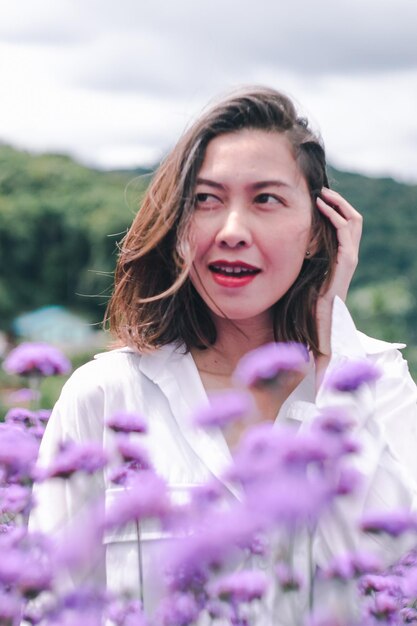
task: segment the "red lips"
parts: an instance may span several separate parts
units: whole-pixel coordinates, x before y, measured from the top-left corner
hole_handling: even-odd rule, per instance
[[[239,260],[235,261],[217,260],[209,264],[209,269],[213,276],[214,281],[221,286],[226,287],[232,287],[232,288],[245,286],[251,282],[261,270],[255,266]]]

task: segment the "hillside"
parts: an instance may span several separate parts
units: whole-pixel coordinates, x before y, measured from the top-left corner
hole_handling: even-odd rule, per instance
[[[97,171],[80,165],[68,157],[59,155],[32,155],[0,144],[0,328],[6,329],[16,314],[46,304],[61,304],[85,313],[96,323],[102,318],[104,307],[111,285],[111,273],[115,264],[116,244],[129,224],[148,181],[147,170],[115,172]],[[417,346],[417,299],[417,258],[415,254],[417,226],[417,185],[406,185],[389,178],[372,178],[331,169],[330,173],[333,186],[364,214],[365,224],[359,267],[354,279],[350,302],[356,322],[365,331],[387,339],[406,340],[411,346],[410,357],[417,362],[412,346]]]

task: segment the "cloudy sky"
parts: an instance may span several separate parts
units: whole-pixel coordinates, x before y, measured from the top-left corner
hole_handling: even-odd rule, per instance
[[[155,163],[208,101],[241,84],[268,84],[290,94],[324,137],[330,161],[338,167],[375,175],[388,175],[417,184],[417,0],[0,0],[0,141],[34,151],[66,152],[87,164],[104,168],[127,167]]]

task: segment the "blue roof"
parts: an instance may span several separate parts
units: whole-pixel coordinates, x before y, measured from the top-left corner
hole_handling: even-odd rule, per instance
[[[90,337],[94,332],[91,324],[79,316],[72,313],[62,306],[55,305],[43,307],[31,312],[20,315],[13,321],[13,329],[18,336],[38,341],[56,341],[60,342],[77,341]]]

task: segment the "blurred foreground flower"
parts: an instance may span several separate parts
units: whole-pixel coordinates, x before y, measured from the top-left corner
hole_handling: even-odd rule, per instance
[[[28,488],[18,484],[13,484],[6,487],[0,487],[0,515],[9,514],[28,513],[32,505],[32,501],[31,490]]]
[[[29,430],[31,435],[32,435],[39,441],[41,440],[48,420],[50,415],[51,411],[47,410],[42,410],[32,411],[28,409],[19,407],[16,407],[9,410],[6,414],[4,420],[6,424],[13,424]]]
[[[106,528],[124,527],[127,523],[149,517],[163,519],[169,512],[171,507],[167,491],[166,483],[151,470],[146,470],[137,475],[129,484],[129,487],[121,491],[120,495],[106,513],[106,518],[105,522]]]
[[[417,621],[417,551],[412,552],[385,572],[377,559],[361,550],[346,552],[350,545],[315,567],[316,534],[323,519],[333,516],[340,532],[345,530],[337,504],[342,498],[349,507],[349,497],[361,484],[362,474],[348,463],[360,445],[353,439],[357,418],[338,407],[322,411],[311,425],[259,423],[242,434],[231,463],[218,477],[207,472],[206,482],[185,484],[180,480],[181,492],[165,482],[151,467],[151,456],[147,448],[147,422],[140,414],[118,411],[106,422],[110,444],[105,451],[95,443],[64,443],[48,467],[32,470],[38,447],[38,438],[49,413],[12,408],[0,430],[0,534],[0,626],[17,626],[23,615],[32,626],[98,626],[104,623],[114,626],[215,626],[277,626],[283,624],[317,626],[394,626]],[[33,479],[54,477],[54,484],[61,489],[63,480],[79,473],[87,486],[100,479],[107,462],[106,476],[113,484],[106,508],[101,500],[86,508],[64,529],[55,529],[50,543],[30,535],[25,527],[27,515],[33,504],[30,487]],[[246,356],[236,370],[237,383],[252,388],[270,384],[268,394],[278,388],[283,377],[306,371],[309,355],[301,345],[271,344]],[[129,591],[114,595],[85,581],[103,566],[103,539],[118,542],[119,532],[131,534],[136,544],[132,562],[138,569],[138,599]],[[252,414],[254,404],[248,391],[229,391],[213,395],[197,415],[198,426],[219,428]],[[403,511],[366,515],[357,533],[387,533],[395,537],[405,531],[417,531],[417,515]],[[349,362],[328,378],[334,390],[352,392],[379,375],[372,364]],[[147,529],[163,537],[152,558],[164,598],[153,612],[144,593],[148,564],[141,547],[149,546]],[[39,379],[47,372],[28,358],[25,368],[13,371]],[[59,588],[70,577],[75,583],[73,590]],[[61,372],[52,364],[48,374]],[[91,481],[84,475],[99,472]]]
[[[240,360],[234,373],[234,377],[237,382],[247,387],[252,387],[277,382],[281,374],[292,372],[300,373],[305,372],[308,366],[309,360],[307,349],[302,344],[292,343],[270,343],[249,352]]]
[[[127,412],[117,412],[106,421],[106,425],[115,432],[122,433],[128,433],[132,432],[139,433],[146,433],[148,429],[146,421],[140,414]]]
[[[383,566],[380,560],[374,555],[370,553],[357,551],[357,552],[346,553],[335,556],[321,573],[321,577],[328,579],[334,578],[347,581],[365,574],[374,574],[382,571]]]
[[[366,383],[375,382],[381,375],[381,370],[368,360],[350,360],[345,363],[331,372],[326,381],[326,386],[334,390],[342,392],[354,392],[361,386]]]
[[[240,603],[251,602],[257,599],[261,599],[265,594],[271,581],[268,578],[264,572],[253,570],[243,570],[241,571],[232,573],[224,576],[213,582],[209,587],[210,595],[216,597],[234,602]]]
[[[7,394],[6,399],[7,405],[11,406],[20,405],[29,405],[32,403],[39,402],[41,393],[37,390],[28,388],[22,388],[11,392]]]
[[[405,511],[398,510],[394,511],[386,511],[382,513],[377,512],[364,515],[361,521],[360,526],[363,531],[376,534],[385,533],[395,537],[397,537],[408,531],[417,531],[417,513],[406,510]]]
[[[195,415],[193,420],[196,425],[203,427],[225,427],[229,424],[249,416],[254,411],[254,403],[249,393],[230,390],[209,395],[209,405],[199,408]]]
[[[282,562],[277,564],[275,571],[277,579],[281,588],[285,591],[295,591],[301,589],[303,585],[303,578],[300,573],[296,571],[286,563]]]
[[[38,469],[38,476],[40,480],[48,478],[68,478],[76,472],[84,472],[88,474],[92,474],[104,468],[108,461],[108,456],[103,449],[101,445],[93,442],[88,442],[81,444],[77,444],[73,442],[67,442],[62,444],[58,453],[49,467]]]
[[[42,376],[63,375],[69,373],[71,369],[71,363],[60,350],[50,344],[33,342],[23,342],[9,353],[3,363],[3,367],[7,373],[25,376]]]
[[[6,482],[18,482],[22,483],[33,477],[33,467],[38,454],[39,444],[37,440],[29,432],[14,424],[0,424],[0,478]]]
[[[192,626],[199,615],[200,610],[194,598],[191,594],[175,594],[163,599],[158,609],[157,616],[159,626]]]

